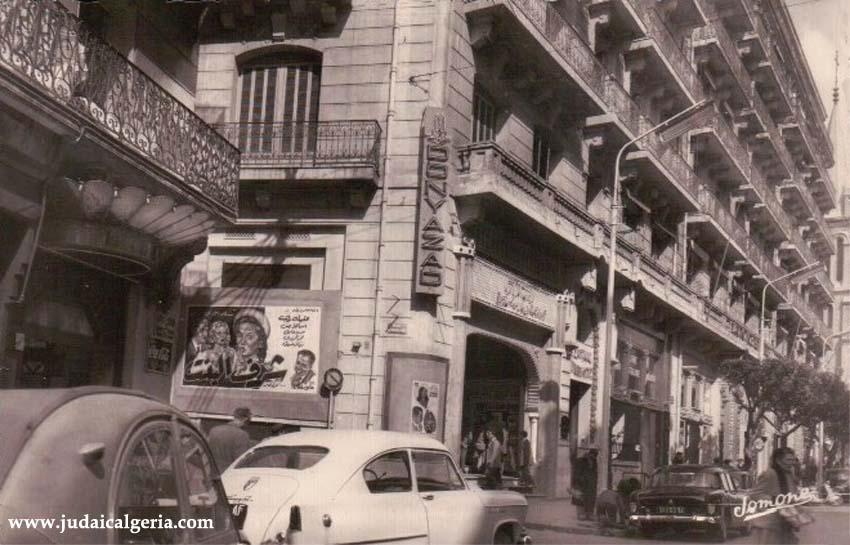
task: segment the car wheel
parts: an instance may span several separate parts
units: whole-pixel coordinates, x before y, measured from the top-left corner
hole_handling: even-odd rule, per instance
[[[728,531],[726,517],[721,513],[720,522],[713,528],[712,535],[713,540],[716,542],[722,543],[726,541],[728,537]]]
[[[496,534],[493,541],[494,545],[509,545],[513,543],[511,532],[508,530],[500,529]]]

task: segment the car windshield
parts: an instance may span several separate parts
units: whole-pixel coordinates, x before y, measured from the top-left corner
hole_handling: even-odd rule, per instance
[[[711,488],[721,488],[721,483],[719,478],[719,474],[705,471],[673,471],[661,470],[652,476],[651,486],[687,486]]]
[[[235,468],[280,468],[300,470],[310,468],[327,455],[329,449],[315,446],[269,446],[257,448],[249,453],[238,462]]]

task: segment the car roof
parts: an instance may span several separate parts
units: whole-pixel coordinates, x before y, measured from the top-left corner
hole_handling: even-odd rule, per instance
[[[119,395],[141,399],[164,408],[168,406],[148,395],[138,391],[111,387],[88,386],[68,389],[31,389],[5,390],[0,397],[0,415],[2,415],[2,429],[0,433],[0,486],[4,482],[7,475],[16,462],[18,456],[35,430],[60,408],[72,401],[88,396],[101,396],[105,394]],[[92,410],[97,410],[93,403]]]
[[[446,451],[446,447],[438,440],[419,434],[374,430],[334,430],[321,429],[290,433],[265,439],[251,449],[273,446],[312,446],[328,448],[328,453],[319,464],[298,473],[313,474],[313,478],[330,482],[348,478],[370,459],[389,450],[410,448]]]
[[[385,451],[400,448],[445,449],[444,445],[436,439],[419,434],[377,430],[334,430],[320,429],[295,432],[269,438],[261,442],[261,446],[276,445],[309,445],[325,447],[332,451],[342,448],[350,454],[361,453],[367,458]]]

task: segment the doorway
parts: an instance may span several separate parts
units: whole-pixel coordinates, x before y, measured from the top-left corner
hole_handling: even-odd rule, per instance
[[[524,416],[529,380],[525,360],[520,351],[503,342],[481,335],[470,335],[467,340],[462,427],[462,433],[465,438],[470,432],[475,439],[488,429],[493,430],[499,440],[508,446],[503,470],[505,474],[516,473],[516,457],[520,433],[525,427]]]

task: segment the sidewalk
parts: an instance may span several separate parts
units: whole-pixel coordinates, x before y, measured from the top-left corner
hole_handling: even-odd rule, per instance
[[[624,530],[613,528],[604,528],[595,521],[579,520],[577,516],[577,509],[568,498],[551,499],[538,496],[527,496],[529,508],[525,526],[530,529],[575,534],[592,535],[619,535],[624,534]]]

